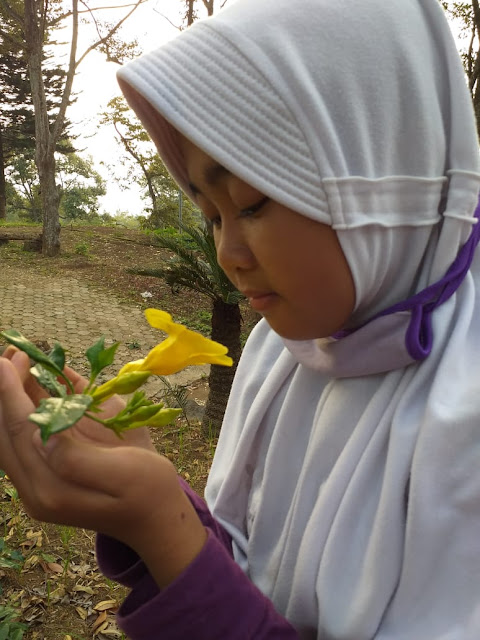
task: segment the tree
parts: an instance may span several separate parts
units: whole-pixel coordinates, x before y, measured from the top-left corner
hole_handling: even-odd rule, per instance
[[[0,219],[5,217],[6,196],[5,191],[5,171],[17,154],[34,158],[35,148],[35,130],[34,117],[23,37],[17,25],[8,20],[0,5],[0,90],[2,97],[2,108],[0,114]],[[51,63],[50,57],[45,55],[45,83],[47,107],[51,123],[52,112],[58,105],[62,90],[65,73],[63,69]],[[70,123],[66,119],[56,149],[66,153],[74,151],[68,133]]]
[[[16,214],[29,220],[35,222],[41,222],[42,216],[42,212],[40,190],[38,179],[38,175],[34,161],[33,156],[28,153],[15,155],[11,161],[11,165],[8,171],[7,178],[7,184],[11,187],[8,200]]]
[[[98,201],[99,197],[106,195],[106,188],[105,181],[93,168],[93,160],[90,156],[86,159],[76,154],[69,154],[59,158],[58,163],[60,186],[60,213],[63,218],[70,221],[98,216],[99,205]]]
[[[61,216],[67,220],[83,219],[98,215],[98,198],[106,193],[105,184],[102,178],[93,168],[93,162],[91,158],[84,159],[73,152],[58,156],[57,165],[58,171],[59,209]],[[40,186],[34,161],[31,156],[18,154],[15,158],[8,173],[8,183],[12,188],[9,198],[12,202],[15,212],[37,223],[41,220],[41,207]]]
[[[197,0],[184,0],[186,7],[185,19],[188,27],[192,24],[198,16],[195,10]],[[209,16],[213,15],[215,9],[218,3],[220,9],[226,4],[227,0],[221,0],[221,2],[215,2],[215,0],[202,0],[204,6],[207,11],[207,15]]]
[[[25,70],[25,62],[22,58],[21,44],[21,35],[18,30],[9,25],[0,10],[0,90],[2,97],[2,106],[0,114],[0,219],[6,219],[6,188],[5,169],[14,151],[19,149],[34,148],[33,121],[33,113],[28,105],[29,95],[28,91],[29,85]],[[8,40],[3,34],[8,33]]]
[[[137,183],[145,192],[145,196],[151,204],[146,208],[150,215],[146,226],[153,228],[159,228],[174,224],[178,218],[179,204],[179,195],[178,188],[170,176],[165,166],[152,146],[148,134],[122,97],[115,97],[107,104],[107,110],[103,113],[98,127],[108,124],[114,127],[117,141],[125,153],[120,159],[120,163],[126,170],[126,188],[133,182]],[[195,208],[191,202],[186,200],[183,204],[183,217],[188,224],[196,217]],[[118,159],[116,172],[118,176]]]
[[[449,18],[454,20],[460,27],[460,37],[466,41],[466,48],[461,52],[475,111],[477,126],[477,130],[480,135],[480,5],[479,0],[471,0],[471,2],[459,2],[448,0],[442,0],[442,4]]]
[[[0,0],[0,8],[23,32],[35,121],[35,162],[38,170],[43,210],[43,253],[48,256],[55,256],[60,251],[59,193],[56,182],[55,150],[63,128],[70,99],[76,70],[88,53],[96,48],[102,50],[109,59],[120,62],[120,54],[125,52],[115,37],[122,24],[144,0],[136,0],[124,17],[113,26],[104,24],[95,18],[94,13],[95,9],[90,9],[84,0],[81,3],[87,8],[83,11],[79,11],[78,0],[71,0],[70,9],[64,13],[61,0],[24,0],[23,6],[16,0]],[[68,20],[71,25],[70,53],[64,80],[61,100],[53,122],[49,122],[45,83],[44,52],[49,42],[50,33]],[[85,13],[93,20],[99,38],[78,57],[77,53],[79,19],[80,13]],[[131,46],[126,51],[131,54]]]
[[[211,364],[209,379],[209,394],[202,423],[202,430],[206,436],[219,433],[231,387],[241,351],[241,316],[239,303],[244,297],[228,279],[218,263],[212,234],[207,230],[202,230],[192,227],[183,227],[183,233],[174,235],[160,233],[156,238],[161,247],[170,250],[174,257],[166,266],[155,269],[130,269],[131,273],[159,277],[165,280],[175,292],[186,289],[207,297],[211,300],[212,307],[211,328],[211,338],[227,347],[234,364],[231,368]]]

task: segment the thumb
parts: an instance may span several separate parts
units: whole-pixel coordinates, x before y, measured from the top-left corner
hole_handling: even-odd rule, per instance
[[[13,435],[23,425],[28,421],[28,416],[35,408],[31,400],[24,390],[21,378],[16,368],[12,362],[4,358],[0,358],[0,427],[2,431],[8,430]]]

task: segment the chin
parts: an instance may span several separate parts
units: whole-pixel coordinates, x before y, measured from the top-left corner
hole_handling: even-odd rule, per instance
[[[271,329],[281,337],[285,339],[297,341],[317,340],[318,339],[329,338],[344,327],[344,323],[330,323],[326,326],[321,326],[317,323],[308,326],[290,322],[275,321],[275,319],[264,316]]]
[[[272,330],[276,333],[282,338],[290,340],[300,341],[313,340],[324,337],[327,337],[332,334],[323,335],[318,335],[323,332],[316,330],[318,331],[310,331],[297,327],[289,327],[281,326],[278,324],[269,322],[267,318],[267,322]]]

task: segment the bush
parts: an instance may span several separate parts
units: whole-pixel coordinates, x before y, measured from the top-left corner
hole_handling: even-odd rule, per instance
[[[89,246],[87,243],[83,242],[82,243],[78,243],[75,247],[75,253],[80,255],[87,256],[89,253]]]

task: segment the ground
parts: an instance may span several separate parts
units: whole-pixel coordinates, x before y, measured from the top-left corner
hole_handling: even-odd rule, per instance
[[[0,621],[0,637],[13,640],[73,640],[125,638],[115,625],[114,614],[126,591],[107,580],[97,570],[94,554],[94,535],[90,532],[38,523],[28,518],[8,477],[0,481],[0,521],[3,525],[3,535],[0,539],[0,616],[4,607],[12,607],[19,616],[12,618],[29,626],[22,634],[13,621],[9,635],[3,635]],[[62,228],[62,253],[57,258],[45,258],[38,253],[24,251],[19,241],[0,247],[0,257],[3,277],[14,278],[17,273],[47,274],[54,284],[56,278],[74,277],[99,288],[106,287],[126,303],[150,305],[167,310],[175,309],[175,319],[199,331],[208,331],[210,302],[187,291],[174,295],[161,279],[127,274],[126,267],[153,267],[170,255],[155,245],[151,237],[140,231],[119,227],[86,227]],[[215,445],[215,441],[203,438],[193,413],[188,421],[183,418],[160,434],[154,432],[154,439],[160,452],[174,460],[178,470],[198,492],[203,491]],[[189,385],[187,391],[191,402],[201,406],[208,392],[206,380],[200,379]],[[249,331],[258,318],[244,308],[245,332]],[[141,293],[152,295],[143,301]]]

